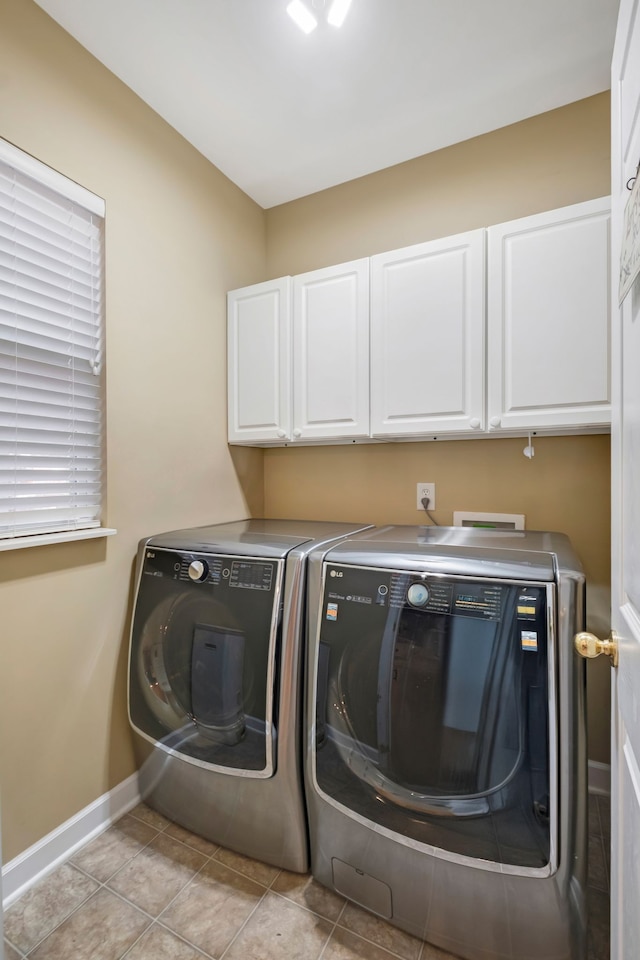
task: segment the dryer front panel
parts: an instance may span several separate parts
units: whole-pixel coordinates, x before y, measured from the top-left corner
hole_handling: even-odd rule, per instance
[[[556,821],[555,712],[553,638],[554,584],[461,577],[326,563],[315,660],[314,784],[324,797],[355,817],[410,844],[423,844],[448,856],[478,859],[508,872],[549,871],[554,870]]]
[[[131,723],[145,738],[193,763],[241,776],[270,777],[275,770],[275,689],[277,684],[278,626],[284,561],[188,552],[146,547],[136,599],[132,633],[129,682]]]

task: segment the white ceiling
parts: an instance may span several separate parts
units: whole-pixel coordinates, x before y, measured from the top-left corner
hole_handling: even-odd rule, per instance
[[[37,0],[38,4],[235,183],[266,209],[609,89],[609,72],[618,0],[355,0],[341,30],[322,23],[312,34],[304,35],[284,12],[289,0]]]

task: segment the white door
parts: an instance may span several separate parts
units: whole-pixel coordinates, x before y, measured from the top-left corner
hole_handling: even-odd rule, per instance
[[[293,282],[293,440],[357,438],[369,435],[369,262],[366,258],[294,276]]]
[[[612,675],[612,869],[611,960],[637,960],[640,956],[640,279],[617,310],[617,291],[624,208],[630,195],[626,183],[635,176],[640,158],[640,0],[621,0],[612,71],[612,258],[613,315],[612,536],[612,627],[620,636],[619,665]]]
[[[290,276],[228,292],[227,298],[228,412],[228,442],[233,443],[266,443],[290,439],[291,432]]]
[[[479,431],[484,428],[484,259],[485,231],[481,229],[373,256],[371,263],[371,434],[380,437],[424,436]]]
[[[610,306],[609,260],[610,202],[608,196],[500,224],[488,228],[488,421],[491,430],[557,428],[609,425],[610,419],[610,383],[609,328]]]
[[[1,828],[0,831],[0,960],[3,960],[4,956],[3,918],[3,906],[2,883],[2,845]]]

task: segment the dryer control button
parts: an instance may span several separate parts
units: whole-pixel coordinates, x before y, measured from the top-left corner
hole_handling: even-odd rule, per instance
[[[188,569],[189,577],[193,580],[199,582],[203,581],[207,578],[208,572],[208,567],[206,563],[198,560],[193,560]]]

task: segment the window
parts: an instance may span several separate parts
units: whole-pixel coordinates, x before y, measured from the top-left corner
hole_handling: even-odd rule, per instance
[[[104,201],[0,138],[0,546],[28,545],[34,537],[74,531],[100,531],[103,469],[103,247]],[[74,539],[67,535],[48,539]]]

